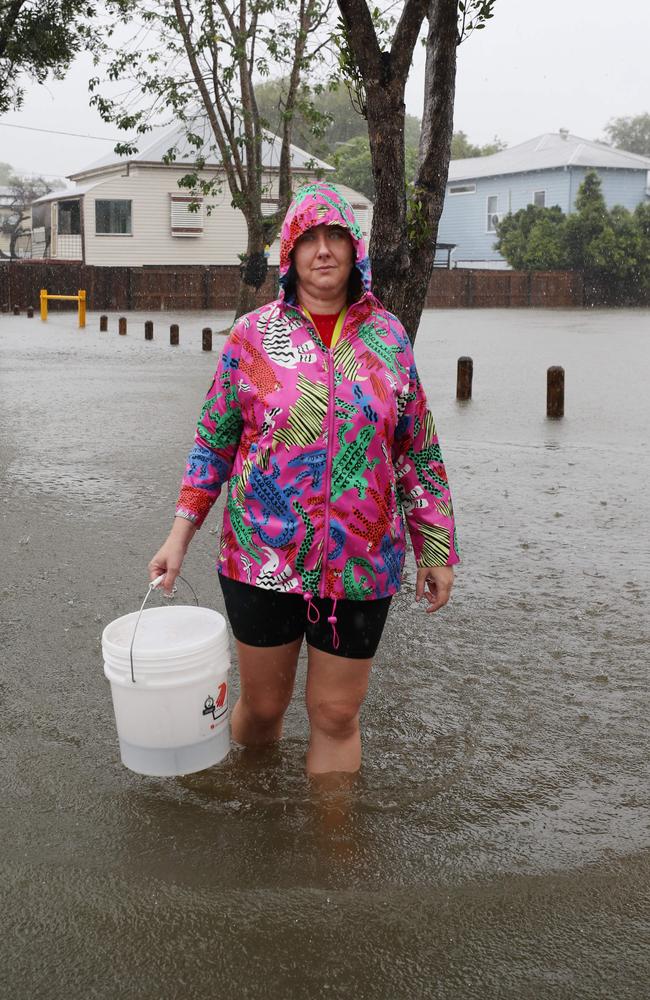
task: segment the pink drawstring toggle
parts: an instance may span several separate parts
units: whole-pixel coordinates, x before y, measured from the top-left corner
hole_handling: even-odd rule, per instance
[[[336,628],[337,619],[336,614],[337,599],[335,598],[333,601],[332,614],[328,618],[328,623],[330,623],[332,627],[332,640],[334,649],[338,649],[339,643],[339,637]]]
[[[313,594],[310,592],[305,592],[303,595],[304,600],[309,601],[308,606],[307,615],[308,621],[312,624],[318,623],[320,619],[320,614],[317,607],[313,603]],[[312,617],[312,611],[313,611],[316,617]]]

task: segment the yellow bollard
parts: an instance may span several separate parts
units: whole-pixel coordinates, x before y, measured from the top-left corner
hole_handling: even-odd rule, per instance
[[[47,295],[47,289],[40,289],[40,313],[42,321],[47,321],[48,314]]]
[[[86,327],[86,290],[78,290],[78,323],[80,330]]]

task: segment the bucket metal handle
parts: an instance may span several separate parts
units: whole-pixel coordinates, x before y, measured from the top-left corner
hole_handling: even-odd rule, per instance
[[[159,587],[167,573],[163,573],[152,581],[150,583],[139,611],[129,649],[131,676],[132,683],[136,683],[134,673],[133,652],[133,648],[137,630],[141,616],[148,599],[153,591]],[[192,586],[182,575],[178,574],[177,578],[183,581],[191,592],[197,607],[199,606],[198,598]],[[172,600],[176,593],[176,586],[174,586],[170,595],[162,595],[168,600]]]

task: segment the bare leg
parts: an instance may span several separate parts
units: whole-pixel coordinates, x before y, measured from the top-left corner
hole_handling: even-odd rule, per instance
[[[236,641],[239,664],[241,688],[240,696],[232,711],[231,722],[233,740],[245,746],[260,746],[279,740],[282,734],[284,715],[291,699],[302,638],[290,643],[275,647],[255,647]]]
[[[359,712],[367,690],[372,659],[352,659],[337,657],[309,646],[306,700],[311,727],[311,731],[306,763],[307,773],[313,775],[334,772],[357,772],[361,762],[361,743],[359,725]]]

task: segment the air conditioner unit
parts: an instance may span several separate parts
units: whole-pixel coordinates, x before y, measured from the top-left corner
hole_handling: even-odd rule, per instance
[[[501,214],[495,213],[490,215],[490,224],[492,228],[496,229],[497,225],[501,222],[502,218]]]

